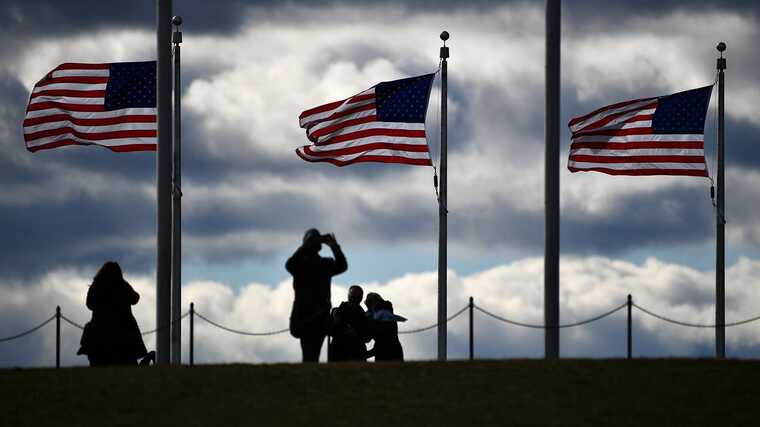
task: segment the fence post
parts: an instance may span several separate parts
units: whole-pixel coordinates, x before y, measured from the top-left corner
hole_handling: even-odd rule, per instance
[[[60,325],[61,313],[60,306],[57,306],[56,309],[56,369],[60,368]]]
[[[194,303],[190,303],[189,338],[189,362],[190,366],[194,366]]]
[[[627,320],[627,359],[632,359],[632,296],[629,294],[627,298],[627,315],[628,313]]]
[[[469,359],[470,361],[474,360],[474,318],[473,314],[474,310],[474,301],[472,295],[469,299]]]

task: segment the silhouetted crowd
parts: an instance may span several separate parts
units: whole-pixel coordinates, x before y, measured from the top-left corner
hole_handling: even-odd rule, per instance
[[[337,307],[331,307],[331,278],[346,271],[348,267],[346,258],[333,234],[321,234],[314,228],[304,233],[302,244],[287,261],[285,267],[293,277],[294,299],[289,325],[291,335],[300,340],[303,362],[318,362],[325,338],[329,336],[328,347],[328,361],[365,361],[373,356],[376,361],[403,361],[403,350],[398,337],[398,322],[407,321],[404,317],[395,314],[392,303],[373,292],[367,293],[364,303],[366,310],[362,307],[363,289],[356,285],[349,287],[347,299]],[[140,296],[125,279],[118,263],[109,260],[97,272],[87,293],[86,307],[93,312],[91,320],[85,325],[77,354],[87,356],[91,366],[118,365],[148,365],[155,360],[155,351],[147,351],[131,307],[139,302]],[[335,258],[319,256],[322,245],[329,246]],[[372,349],[366,348],[373,341]]]
[[[363,289],[356,285],[349,288],[347,299],[336,308],[332,308],[330,290],[332,276],[345,272],[348,267],[346,259],[333,234],[320,234],[317,229],[310,229],[304,235],[302,244],[286,262],[286,268],[293,277],[294,299],[290,320],[290,334],[300,340],[303,362],[317,362],[325,339],[329,335],[328,361],[364,361],[372,357],[377,361],[403,361],[403,350],[398,337],[398,323],[407,320],[394,313],[392,302],[383,299],[378,293],[368,293],[364,302],[367,309],[362,308]],[[323,244],[331,248],[334,258],[320,256],[319,252]],[[368,351],[367,344],[374,340],[374,347]]]

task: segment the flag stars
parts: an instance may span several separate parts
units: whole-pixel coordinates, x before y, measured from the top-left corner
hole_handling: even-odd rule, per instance
[[[155,62],[123,63],[111,64],[109,74],[110,75],[106,90],[105,102],[104,102],[106,110],[113,110],[127,108],[155,108],[155,84],[156,80],[155,67]]]
[[[657,107],[652,122],[652,128],[655,133],[704,133],[704,119],[709,101],[712,87],[708,87],[696,89],[659,98]]]
[[[395,81],[382,83],[376,86],[376,100],[378,120],[391,122],[393,121],[415,123],[423,123],[425,118],[427,107],[428,96],[434,75],[426,75],[416,78],[404,79]]]

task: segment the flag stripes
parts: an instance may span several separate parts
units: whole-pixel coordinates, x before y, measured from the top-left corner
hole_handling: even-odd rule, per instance
[[[312,162],[328,162],[338,166],[364,162],[398,163],[416,165],[431,165],[424,120],[431,86],[434,74],[382,83],[346,99],[329,103],[303,111],[299,116],[299,125],[306,130],[306,136],[313,145],[296,148],[296,152],[302,159]]]
[[[23,131],[27,149],[32,152],[70,145],[99,145],[118,152],[131,151],[155,151],[157,136],[155,99],[155,61],[140,63],[115,63],[97,64],[67,63],[59,65],[35,85],[30,96],[25,118],[23,122]],[[118,107],[109,107],[108,102],[109,97],[121,103]],[[111,73],[114,68],[119,69],[116,74]],[[108,88],[113,84],[117,88]]]
[[[663,97],[638,99],[609,105],[582,116],[574,118],[568,123],[572,136],[569,155],[568,168],[571,172],[594,171],[614,175],[671,175],[708,176],[704,155],[704,119],[709,101],[712,85]]]

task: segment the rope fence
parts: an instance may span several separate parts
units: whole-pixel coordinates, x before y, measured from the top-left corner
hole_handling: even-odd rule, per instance
[[[492,313],[478,306],[474,306],[475,309],[491,317],[503,322],[522,327],[540,329],[559,329],[568,328],[585,325],[609,316],[626,307],[629,304],[625,303],[604,313],[586,320],[568,324],[562,324],[554,326],[550,326],[534,324],[530,324],[514,321]]]
[[[755,321],[760,320],[760,316],[753,317],[745,320],[722,324],[724,325],[716,324],[697,324],[680,321],[676,320],[657,314],[638,305],[634,303],[633,306],[639,310],[653,317],[664,321],[670,323],[682,326],[696,328],[714,328],[723,326],[724,327],[732,327],[747,324]]]
[[[424,327],[416,329],[408,330],[403,330],[397,332],[401,335],[406,334],[412,334],[426,331],[435,328],[441,324],[443,324],[438,322],[431,325]],[[464,312],[470,308],[468,304],[461,309],[457,312],[446,319],[445,323],[447,323],[454,319],[460,315]]]
[[[270,336],[280,334],[289,331],[289,328],[263,332],[249,332],[233,329],[222,325],[211,320],[196,311],[194,314],[208,323],[218,328],[228,332],[240,335],[251,336]]]
[[[146,332],[142,332],[143,337],[144,336],[149,335],[157,332],[161,330],[167,329],[171,326],[185,318],[190,315],[189,311],[182,315],[178,318],[174,319],[168,324],[154,329]]]
[[[61,319],[62,319],[71,325],[81,330],[84,330],[84,326],[80,324],[73,321],[65,316],[65,315],[62,314],[60,315]]]
[[[628,337],[627,356],[632,359],[632,309],[635,308],[649,316],[665,322],[685,327],[698,328],[734,327],[751,323],[760,320],[760,315],[739,321],[723,324],[699,324],[677,320],[657,313],[634,303],[630,294],[626,302],[600,314],[587,319],[571,323],[552,325],[533,324],[514,320],[494,313],[476,304],[471,296],[469,303],[453,314],[446,318],[445,323],[450,322],[469,310],[469,350],[470,360],[474,360],[474,322],[473,313],[477,311],[488,317],[513,326],[536,329],[564,329],[586,325],[608,317],[627,307],[628,311],[627,327]],[[290,331],[286,328],[267,331],[246,331],[223,325],[196,311],[192,302],[189,311],[174,319],[168,324],[142,333],[143,337],[161,330],[166,329],[188,317],[190,318],[190,365],[194,365],[194,320],[196,316],[212,326],[227,332],[239,335],[261,337],[278,335]],[[56,319],[56,368],[60,367],[60,324],[61,320],[78,329],[84,330],[85,326],[72,320],[61,313],[60,307],[56,307],[56,313],[33,328],[8,337],[0,337],[0,343],[11,341],[31,334],[39,330]],[[415,334],[431,330],[437,327],[442,323],[434,323],[428,326],[406,330],[398,330],[399,335]]]
[[[49,318],[38,325],[26,331],[19,333],[15,335],[3,338],[0,338],[0,342],[10,341],[30,334],[38,330],[56,318],[56,315],[54,315]]]

